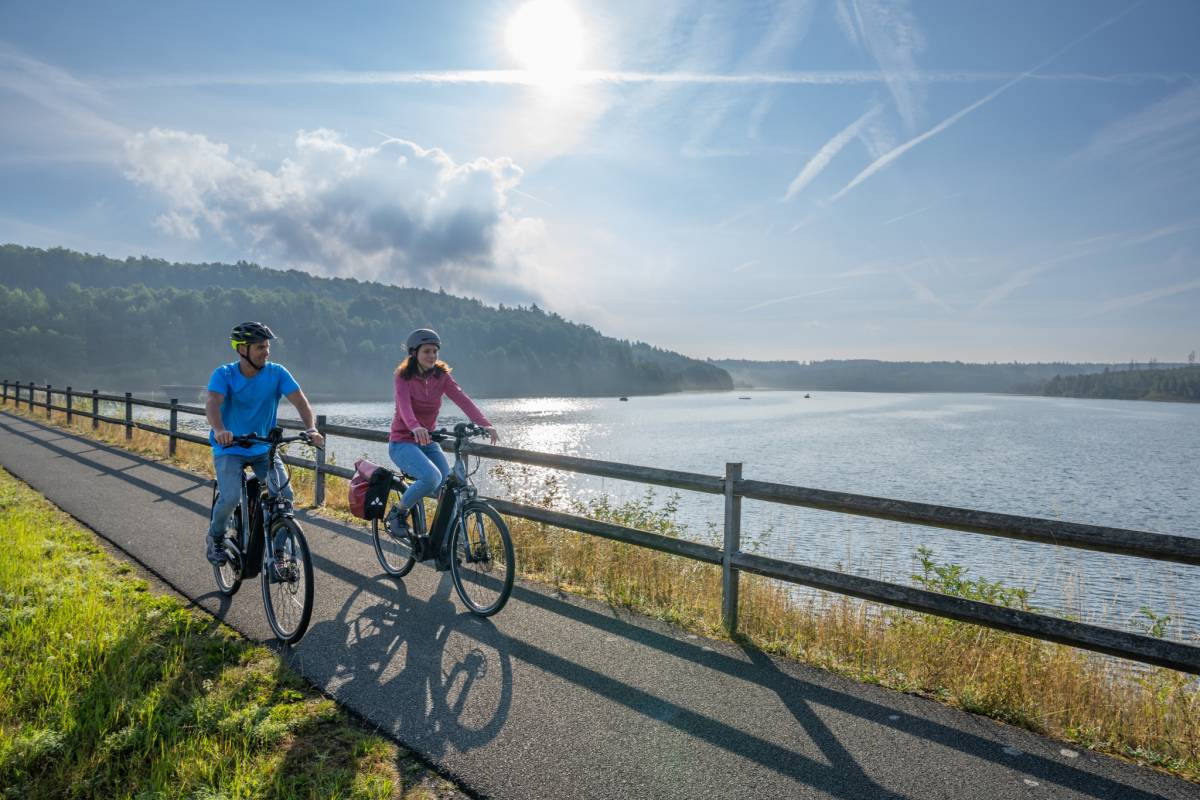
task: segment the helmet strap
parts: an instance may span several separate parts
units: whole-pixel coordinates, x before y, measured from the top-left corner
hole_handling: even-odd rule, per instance
[[[255,374],[261,371],[261,367],[256,366],[253,361],[249,358],[248,354],[251,343],[248,342],[244,344],[247,348],[247,353],[243,354],[239,348],[237,351],[240,358],[245,362],[245,366]]]

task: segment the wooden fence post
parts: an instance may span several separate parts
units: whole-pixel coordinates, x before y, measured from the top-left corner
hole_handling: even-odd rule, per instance
[[[98,413],[99,407],[98,390],[94,388],[91,392],[92,398],[92,426],[93,430],[97,429],[99,425]]]
[[[4,378],[3,383],[3,404],[7,406],[8,400],[8,380]]]
[[[176,453],[177,445],[176,433],[178,424],[178,399],[173,397],[170,401],[171,408],[170,411],[170,421],[169,425],[170,431],[168,453],[169,457],[174,457]]]
[[[125,440],[131,440],[133,428],[132,423],[132,392],[125,392]]]
[[[314,505],[318,507],[324,505],[325,499],[325,450],[323,449],[317,449],[315,458],[316,462],[314,487]],[[326,415],[317,415],[316,420],[316,425],[318,432],[322,432],[326,424]]]
[[[739,462],[727,462],[724,481],[725,513],[722,564],[723,577],[722,620],[726,631],[732,637],[737,631],[738,615],[739,572],[732,564],[732,558],[740,549],[741,497],[734,491],[734,482],[741,479],[743,465]]]
[[[49,421],[52,417],[52,386],[48,383],[45,390],[46,408],[46,416]]]
[[[66,418],[66,423],[69,427],[71,425],[73,416],[72,411],[72,404],[73,400],[72,393],[72,386],[67,386],[65,394]]]
[[[29,411],[32,416],[35,407],[34,404],[34,391],[35,385],[33,381],[30,381],[28,385],[29,385],[29,394],[28,398],[29,404]]]

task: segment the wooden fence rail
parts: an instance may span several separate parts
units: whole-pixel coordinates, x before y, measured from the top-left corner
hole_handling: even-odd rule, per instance
[[[479,457],[724,496],[724,540],[720,548],[497,498],[488,498],[502,514],[651,549],[721,567],[723,623],[731,634],[737,629],[738,574],[747,572],[791,583],[1051,641],[1200,675],[1200,646],[1073,621],[742,552],[740,548],[741,502],[743,498],[1018,540],[1200,566],[1200,536],[1169,535],[889,499],[742,479],[742,463],[728,463],[723,477],[471,443],[464,450]],[[178,439],[208,445],[208,438],[178,430],[178,414],[205,415],[202,407],[135,398],[130,394],[103,394],[94,389],[87,395],[27,383],[27,397],[21,398],[22,383],[4,380],[2,402],[61,412],[125,427],[127,439],[136,428],[167,436],[171,453]],[[314,461],[285,455],[286,464],[315,471],[315,501],[324,504],[326,475],[349,479],[353,473],[349,468],[325,464],[322,450]],[[324,416],[317,416],[318,427],[323,434],[386,444],[389,432],[326,423]],[[133,405],[169,411],[168,428],[133,419]],[[100,415],[99,402],[122,405],[122,417]],[[70,400],[91,398],[91,413],[80,410]],[[299,422],[280,420],[282,428],[302,429]],[[64,395],[66,405],[54,405],[53,395]]]

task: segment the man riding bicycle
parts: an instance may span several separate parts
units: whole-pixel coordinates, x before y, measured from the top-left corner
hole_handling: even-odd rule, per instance
[[[260,481],[265,481],[269,494],[290,503],[294,495],[286,480],[281,459],[277,454],[273,464],[267,464],[268,445],[264,443],[243,447],[232,446],[234,436],[252,434],[265,437],[275,425],[279,398],[286,397],[296,409],[307,430],[311,442],[318,447],[323,445],[324,439],[315,426],[314,414],[306,397],[288,370],[281,365],[269,362],[270,341],[276,337],[269,327],[259,322],[245,322],[234,327],[230,335],[231,345],[240,359],[217,367],[210,378],[205,406],[207,419],[212,429],[210,433],[219,498],[214,505],[208,536],[206,555],[210,563],[221,564],[224,558],[221,540],[232,513],[239,502],[241,476],[244,466],[249,465]]]

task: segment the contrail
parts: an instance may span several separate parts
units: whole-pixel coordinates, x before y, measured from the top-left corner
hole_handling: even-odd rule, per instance
[[[1021,81],[1030,77],[1040,69],[1058,58],[1072,48],[1131,12],[1146,1],[1142,0],[1078,37],[1032,68],[1010,80],[986,96],[944,120],[933,128],[886,153],[868,166],[828,201],[835,202],[857,186],[892,163],[911,149],[948,128],[973,111],[988,103],[996,97]]]
[[[1139,72],[1102,74],[1080,73],[1014,74],[1010,72],[956,71],[921,71],[886,74],[881,70],[762,72],[726,74],[699,72],[645,72],[584,70],[562,78],[561,82],[576,85],[637,84],[805,86],[886,84],[889,78],[921,83],[977,83],[1028,79],[1052,82],[1089,82],[1130,84],[1196,82],[1200,75],[1184,72],[1165,73]],[[545,81],[542,73],[519,70],[433,70],[429,71],[333,71],[247,74],[224,73],[184,73],[127,78],[95,79],[88,84],[95,89],[110,91],[211,86],[368,85],[394,85],[417,84],[450,85],[488,84],[493,85],[539,85]]]
[[[743,313],[776,304],[798,299],[820,295],[839,290],[840,286],[831,288],[793,295],[785,297],[770,300],[742,309],[740,313]]]
[[[864,125],[882,110],[882,105],[876,105],[861,116],[833,137],[810,159],[788,187],[780,202],[787,202],[820,174],[841,149],[859,132]]]

